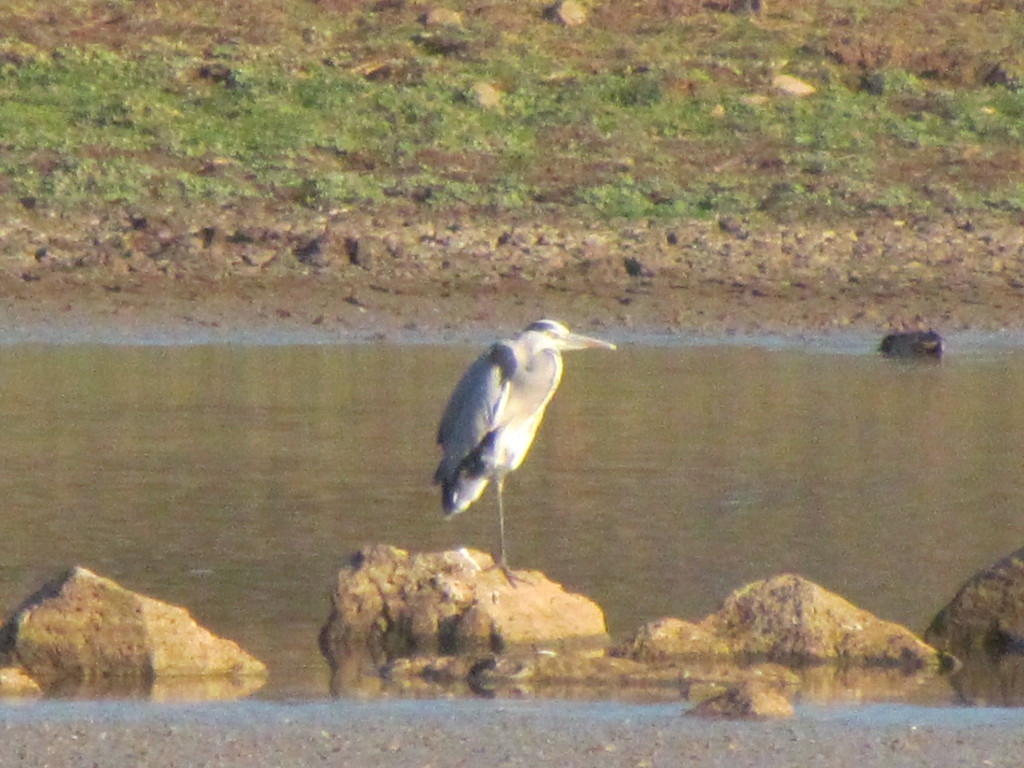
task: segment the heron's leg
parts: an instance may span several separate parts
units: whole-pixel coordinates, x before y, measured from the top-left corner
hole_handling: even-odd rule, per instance
[[[498,502],[499,531],[500,545],[500,557],[497,566],[505,576],[510,586],[515,587],[519,579],[513,575],[507,564],[503,501],[503,496],[504,474],[495,477],[495,486]]]
[[[496,479],[496,487],[498,506],[499,528],[500,552],[499,567],[507,571],[506,555],[505,534],[504,514],[503,505],[503,495],[504,475],[499,475]]]

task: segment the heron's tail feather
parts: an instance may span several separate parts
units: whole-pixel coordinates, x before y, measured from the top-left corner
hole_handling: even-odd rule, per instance
[[[442,505],[447,517],[464,511],[482,495],[491,478],[495,432],[489,432],[477,446],[460,460],[448,455],[440,462],[434,477],[434,483],[442,485]]]
[[[445,516],[451,516],[463,512],[475,502],[483,493],[489,481],[489,476],[469,476],[460,472],[456,476],[442,480],[442,503]]]

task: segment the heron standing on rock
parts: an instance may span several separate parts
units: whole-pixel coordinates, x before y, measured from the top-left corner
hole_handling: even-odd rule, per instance
[[[497,495],[500,539],[500,568],[507,574],[502,491],[506,475],[520,466],[530,448],[547,406],[559,385],[563,370],[562,351],[595,348],[616,349],[614,344],[573,333],[562,323],[545,319],[532,323],[512,338],[497,342],[472,363],[454,389],[441,420],[437,437],[444,453],[434,476],[434,483],[442,485],[442,503],[446,517],[463,512],[481,496],[490,481],[494,481]]]

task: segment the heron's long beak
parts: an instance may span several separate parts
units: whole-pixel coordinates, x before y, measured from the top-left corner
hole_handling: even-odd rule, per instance
[[[567,336],[562,342],[564,350],[576,350],[594,348],[599,348],[615,350],[617,345],[598,339],[578,334],[572,333]]]

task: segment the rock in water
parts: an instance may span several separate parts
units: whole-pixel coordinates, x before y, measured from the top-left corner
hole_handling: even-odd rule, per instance
[[[784,574],[748,585],[729,596],[719,611],[706,618],[701,624],[715,636],[729,640],[735,653],[764,657],[774,661],[811,663],[835,661],[857,664],[882,664],[914,669],[940,666],[939,654],[903,626],[882,620],[833,593],[797,575]]]
[[[23,669],[46,691],[114,681],[128,688],[147,688],[160,679],[203,676],[265,676],[265,665],[242,650],[235,642],[218,637],[198,625],[187,610],[133,592],[82,567],[75,567],[48,583],[26,600],[0,629],[0,654]]]
[[[950,602],[934,618],[925,634],[926,639],[938,648],[959,657],[983,655],[1024,655],[1024,549],[1019,549],[973,576],[964,583]]]
[[[914,670],[940,667],[940,655],[903,626],[882,620],[800,576],[785,574],[747,585],[730,595],[719,610],[696,624],[676,619],[661,619],[641,627],[632,639],[616,650],[616,654],[642,661],[663,661],[673,658],[760,658],[791,665],[840,662],[850,665],[882,665]]]
[[[321,648],[335,672],[350,654],[368,654],[375,663],[412,654],[456,654],[475,651],[496,652],[528,644],[606,639],[604,613],[596,603],[581,595],[569,593],[537,571],[514,571],[514,586],[486,553],[467,549],[415,555],[388,545],[372,545],[355,554],[350,565],[339,572],[332,596],[330,616],[321,633]]]
[[[925,358],[936,359],[941,358],[943,351],[943,341],[940,335],[931,329],[927,331],[903,332],[890,334],[884,337],[880,343],[879,350],[883,356],[895,358]]]
[[[772,685],[761,683],[747,682],[728,689],[720,695],[703,700],[686,713],[693,716],[750,719],[787,718],[794,716],[793,705],[785,692]]]

